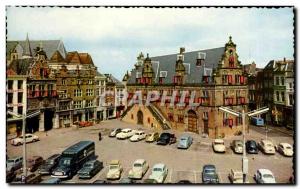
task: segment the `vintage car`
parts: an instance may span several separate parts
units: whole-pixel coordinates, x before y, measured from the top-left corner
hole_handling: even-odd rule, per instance
[[[221,152],[225,153],[226,151],[226,149],[225,144],[223,139],[215,139],[213,142],[213,146],[212,144],[214,152]]]
[[[159,138],[159,133],[157,132],[152,132],[154,133],[147,134],[146,139],[145,141],[151,143],[152,142],[156,142]]]
[[[23,157],[21,156],[16,156],[18,157],[13,157],[8,159],[6,163],[6,170],[9,171],[13,171],[17,170],[21,168],[23,164]]]
[[[31,156],[33,157],[29,157],[27,160],[27,169],[32,172],[36,171],[43,162],[43,158],[40,156]]]
[[[102,168],[103,170],[103,163],[97,160],[91,160],[87,162],[83,165],[83,167],[76,173],[78,173],[78,177],[81,179],[89,179],[96,175]]]
[[[277,151],[283,155],[285,156],[292,157],[293,155],[293,148],[290,144],[286,143],[280,143],[280,144],[276,146]]]
[[[243,175],[242,171],[238,171],[238,170],[231,169],[229,174],[228,177],[231,183],[243,183]],[[247,181],[246,179],[246,183],[249,183],[248,179]]]
[[[44,180],[40,183],[42,184],[60,184],[61,183],[61,179],[57,178],[50,178],[46,180]]]
[[[219,183],[219,177],[217,173],[216,168],[214,165],[210,165],[210,164],[208,165],[204,165],[202,171],[202,182],[205,183]]]
[[[45,161],[40,167],[38,171],[40,174],[45,175],[50,175],[54,169],[58,165],[61,155],[59,154],[55,154],[51,156],[47,159]]]
[[[114,129],[113,129],[109,135],[109,137],[114,137],[123,130],[120,128],[116,128]]]
[[[254,140],[248,140],[246,143],[246,149],[247,153],[252,154],[257,154],[258,153],[258,149],[257,144]]]
[[[6,182],[9,183],[13,181],[14,180],[16,176],[16,172],[15,171],[11,169],[12,170],[6,170]]]
[[[147,162],[143,159],[139,159],[137,160],[133,163],[133,167],[132,168],[129,172],[128,177],[134,179],[142,179],[142,178],[145,174],[149,168],[149,166]]]
[[[125,128],[127,129],[122,129],[122,131],[116,135],[116,138],[119,139],[125,139],[129,138],[133,135],[135,134],[135,130],[129,129],[131,128]]]
[[[154,184],[159,183],[154,179],[146,179],[142,181],[144,182],[142,183],[147,184]]]
[[[26,133],[25,138],[26,143],[29,143],[39,141],[39,137],[35,135],[31,134],[27,134]],[[21,145],[24,143],[23,136],[20,136],[11,140],[11,144],[16,146]]]
[[[176,138],[174,134],[169,134],[171,133],[164,132],[163,134],[162,132],[157,142],[158,145],[164,145],[176,143]]]
[[[276,183],[276,182],[275,178],[273,174],[270,170],[266,169],[258,169],[254,176],[254,178],[256,182],[261,184],[266,183]]]
[[[188,149],[192,143],[193,142],[193,138],[191,136],[187,135],[184,135],[180,137],[177,147],[179,149]]]
[[[136,181],[130,178],[124,178],[120,179],[119,183],[122,184],[132,184],[136,183]]]
[[[40,183],[42,179],[41,180],[41,176],[40,174],[28,173],[28,174],[25,179],[25,183],[28,184],[36,184]],[[22,183],[22,173],[18,175],[17,176],[15,180],[15,181],[12,182],[12,184],[15,183]]]
[[[106,180],[96,180],[92,183],[95,184],[109,184],[110,182]]]
[[[106,177],[108,179],[119,179],[121,176],[121,174],[123,170],[123,168],[122,168],[119,160],[112,160],[109,165],[109,169],[107,174]]]
[[[157,183],[163,183],[167,176],[168,172],[168,170],[165,164],[160,163],[153,165],[151,176],[150,174],[149,179],[153,179],[157,181]]]
[[[240,154],[244,153],[243,152],[243,142],[240,140],[233,140],[231,143],[231,147],[234,152]]]
[[[273,144],[270,140],[261,140],[258,145],[260,149],[260,150],[266,154],[275,154],[275,148]]]
[[[130,141],[132,142],[136,142],[142,140],[146,138],[146,135],[144,131],[136,131],[134,135],[130,137]]]

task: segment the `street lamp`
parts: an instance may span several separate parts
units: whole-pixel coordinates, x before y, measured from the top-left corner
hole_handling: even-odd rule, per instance
[[[233,110],[229,108],[225,107],[219,107],[219,110],[226,112],[233,115],[237,117],[242,117],[243,133],[243,152],[242,163],[243,179],[243,183],[246,183],[246,176],[248,172],[248,158],[246,157],[245,140],[245,119],[246,115],[249,117],[255,116],[256,115],[265,113],[269,111],[269,108],[263,108],[259,109],[249,112],[245,113],[244,108],[241,113]]]
[[[8,114],[15,116],[19,118],[22,118],[22,128],[23,144],[23,173],[26,179],[27,173],[27,167],[26,163],[27,165],[26,158],[26,141],[25,132],[26,122],[26,118],[31,118],[40,114],[40,110],[36,111],[26,115],[26,111],[25,110],[24,115],[19,114],[11,111],[7,111]]]

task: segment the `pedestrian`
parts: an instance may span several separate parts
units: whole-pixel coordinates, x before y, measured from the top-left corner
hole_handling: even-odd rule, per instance
[[[98,134],[99,138],[99,141],[101,141],[102,137],[101,139],[101,134],[100,130]]]

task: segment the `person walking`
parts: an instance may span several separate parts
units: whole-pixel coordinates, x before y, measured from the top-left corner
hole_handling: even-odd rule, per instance
[[[100,130],[98,134],[99,138],[99,141],[101,141],[102,137],[101,138],[101,134]]]

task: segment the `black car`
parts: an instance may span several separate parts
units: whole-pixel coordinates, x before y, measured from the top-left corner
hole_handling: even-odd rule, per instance
[[[248,140],[246,143],[246,149],[247,153],[252,154],[257,154],[258,152],[258,148],[257,143],[253,140]]]
[[[166,133],[161,133],[161,134],[157,142],[158,145],[164,145],[176,143],[176,138],[174,134]]]
[[[51,156],[46,160],[44,162],[40,167],[39,169],[39,173],[43,175],[47,175],[51,174],[52,170],[58,165],[61,155],[59,154],[55,154]]]
[[[78,177],[81,179],[89,179],[93,177],[95,175],[102,169],[103,169],[103,163],[97,160],[92,160],[87,162],[83,165],[83,166],[78,172]]]
[[[136,183],[136,181],[132,179],[128,178],[123,178],[118,182],[121,184],[132,184]]]
[[[180,184],[192,184],[192,182],[188,180],[181,180],[176,183]]]
[[[110,182],[106,180],[96,180],[92,183],[95,184],[109,184]]]
[[[213,165],[205,165],[203,166],[202,175],[202,182],[205,183],[219,183],[219,179],[218,175],[216,171],[216,167]]]

